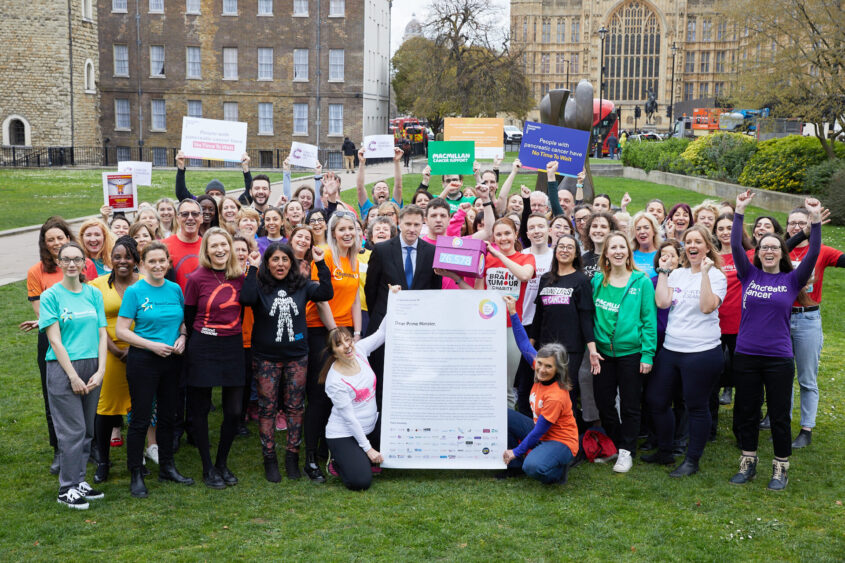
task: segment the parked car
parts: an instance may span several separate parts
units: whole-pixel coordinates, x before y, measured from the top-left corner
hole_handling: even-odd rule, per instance
[[[642,134],[631,135],[628,140],[637,142],[644,141],[658,141],[662,139],[658,134],[654,133],[640,133]]]
[[[522,137],[522,130],[515,126],[511,125],[505,125],[504,128],[504,143],[521,143]]]

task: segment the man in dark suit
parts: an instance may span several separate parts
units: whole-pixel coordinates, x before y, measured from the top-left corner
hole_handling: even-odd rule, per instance
[[[440,289],[442,285],[442,278],[435,274],[433,268],[435,246],[422,240],[419,236],[422,228],[424,211],[416,205],[407,205],[401,211],[399,217],[399,235],[387,241],[376,244],[369,259],[365,287],[365,294],[369,316],[368,335],[376,331],[385,318],[389,293],[389,285],[399,285],[404,290]],[[377,408],[381,409],[383,363],[384,347],[382,346],[369,356],[370,365],[378,377],[377,392]]]

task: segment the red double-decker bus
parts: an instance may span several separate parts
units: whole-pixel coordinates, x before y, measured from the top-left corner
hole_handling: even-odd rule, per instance
[[[601,138],[602,142],[602,156],[609,154],[607,143],[607,139],[611,132],[619,139],[619,122],[614,103],[608,100],[602,100],[595,98],[593,102],[593,116],[592,139],[594,143],[596,139]],[[598,114],[601,109],[601,116]],[[590,154],[594,154],[594,149]]]

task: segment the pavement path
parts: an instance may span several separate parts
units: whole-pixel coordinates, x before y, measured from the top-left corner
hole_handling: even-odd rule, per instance
[[[35,225],[0,232],[0,286],[26,279],[26,271],[38,260],[38,235],[41,225]],[[369,184],[393,176],[393,164],[389,162],[369,166],[365,168],[365,183]],[[355,180],[358,174],[349,174],[338,170],[338,175],[341,180],[341,187],[343,191],[355,189]],[[272,191],[270,201],[275,201],[282,192],[282,181],[272,183]],[[293,184],[312,181],[310,177],[292,179]],[[70,225],[78,224],[89,217],[82,217],[69,220]],[[238,194],[244,190],[238,189],[226,193]],[[277,173],[271,172],[274,177]],[[422,168],[418,164],[417,169]]]

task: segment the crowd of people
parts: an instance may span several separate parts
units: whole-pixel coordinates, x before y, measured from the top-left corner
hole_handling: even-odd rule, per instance
[[[106,208],[74,232],[61,217],[50,217],[39,230],[39,260],[27,273],[27,291],[37,319],[21,323],[22,330],[39,329],[37,355],[60,503],[79,510],[104,494],[87,483],[86,463],[95,462],[94,485],[110,478],[109,448],[121,445],[124,420],[131,496],[147,497],[148,460],[157,465],[159,480],[191,486],[195,480],[180,473],[173,460],[184,436],[198,450],[204,485],[219,490],[239,483],[227,464],[231,445],[256,421],[266,480],[281,481],[274,434],[285,429],[284,474],[289,478],[326,482],[326,471],[352,490],[368,489],[383,460],[379,440],[386,315],[391,290],[490,290],[502,295],[507,309],[508,450],[502,453],[508,476],[524,473],[545,483],[565,483],[568,470],[586,458],[581,441],[586,431],[601,432],[612,441],[612,452],[594,461],[614,462],[613,472],[630,472],[639,450],[641,462],[674,465],[670,477],[696,474],[707,443],[715,438],[720,404],[734,403],[732,429],[742,456],[730,483],[746,483],[756,475],[760,426],[770,427],[775,451],[769,490],[786,488],[791,451],[811,444],[818,401],[817,377],[822,343],[820,305],[825,268],[845,266],[843,253],[822,244],[823,207],[812,197],[789,214],[786,233],[774,217],[762,215],[746,232],[745,211],[754,194],[745,191],[733,202],[678,203],[668,210],[661,200],[648,201],[631,218],[627,193],[617,208],[606,193],[582,202],[583,174],[572,189],[560,187],[554,161],[545,170],[545,189],[514,188],[522,164],[517,159],[500,187],[499,161],[469,177],[445,174],[437,191],[428,168],[409,201],[403,200],[402,149],[395,149],[393,189],[383,180],[366,192],[364,151],[358,151],[357,207],[341,201],[339,176],[320,170],[293,190],[289,162],[284,163],[281,196],[271,203],[270,177],[249,172],[249,155],[243,155],[244,192],[235,198],[215,179],[197,197],[189,191],[185,156],[177,155],[176,198],[141,204],[132,217]],[[434,266],[435,246],[439,236],[471,237],[486,243],[484,274],[476,279]],[[215,457],[210,457],[209,417],[214,387],[221,387],[222,419]],[[795,370],[800,386],[800,433],[793,439],[790,431]]]

